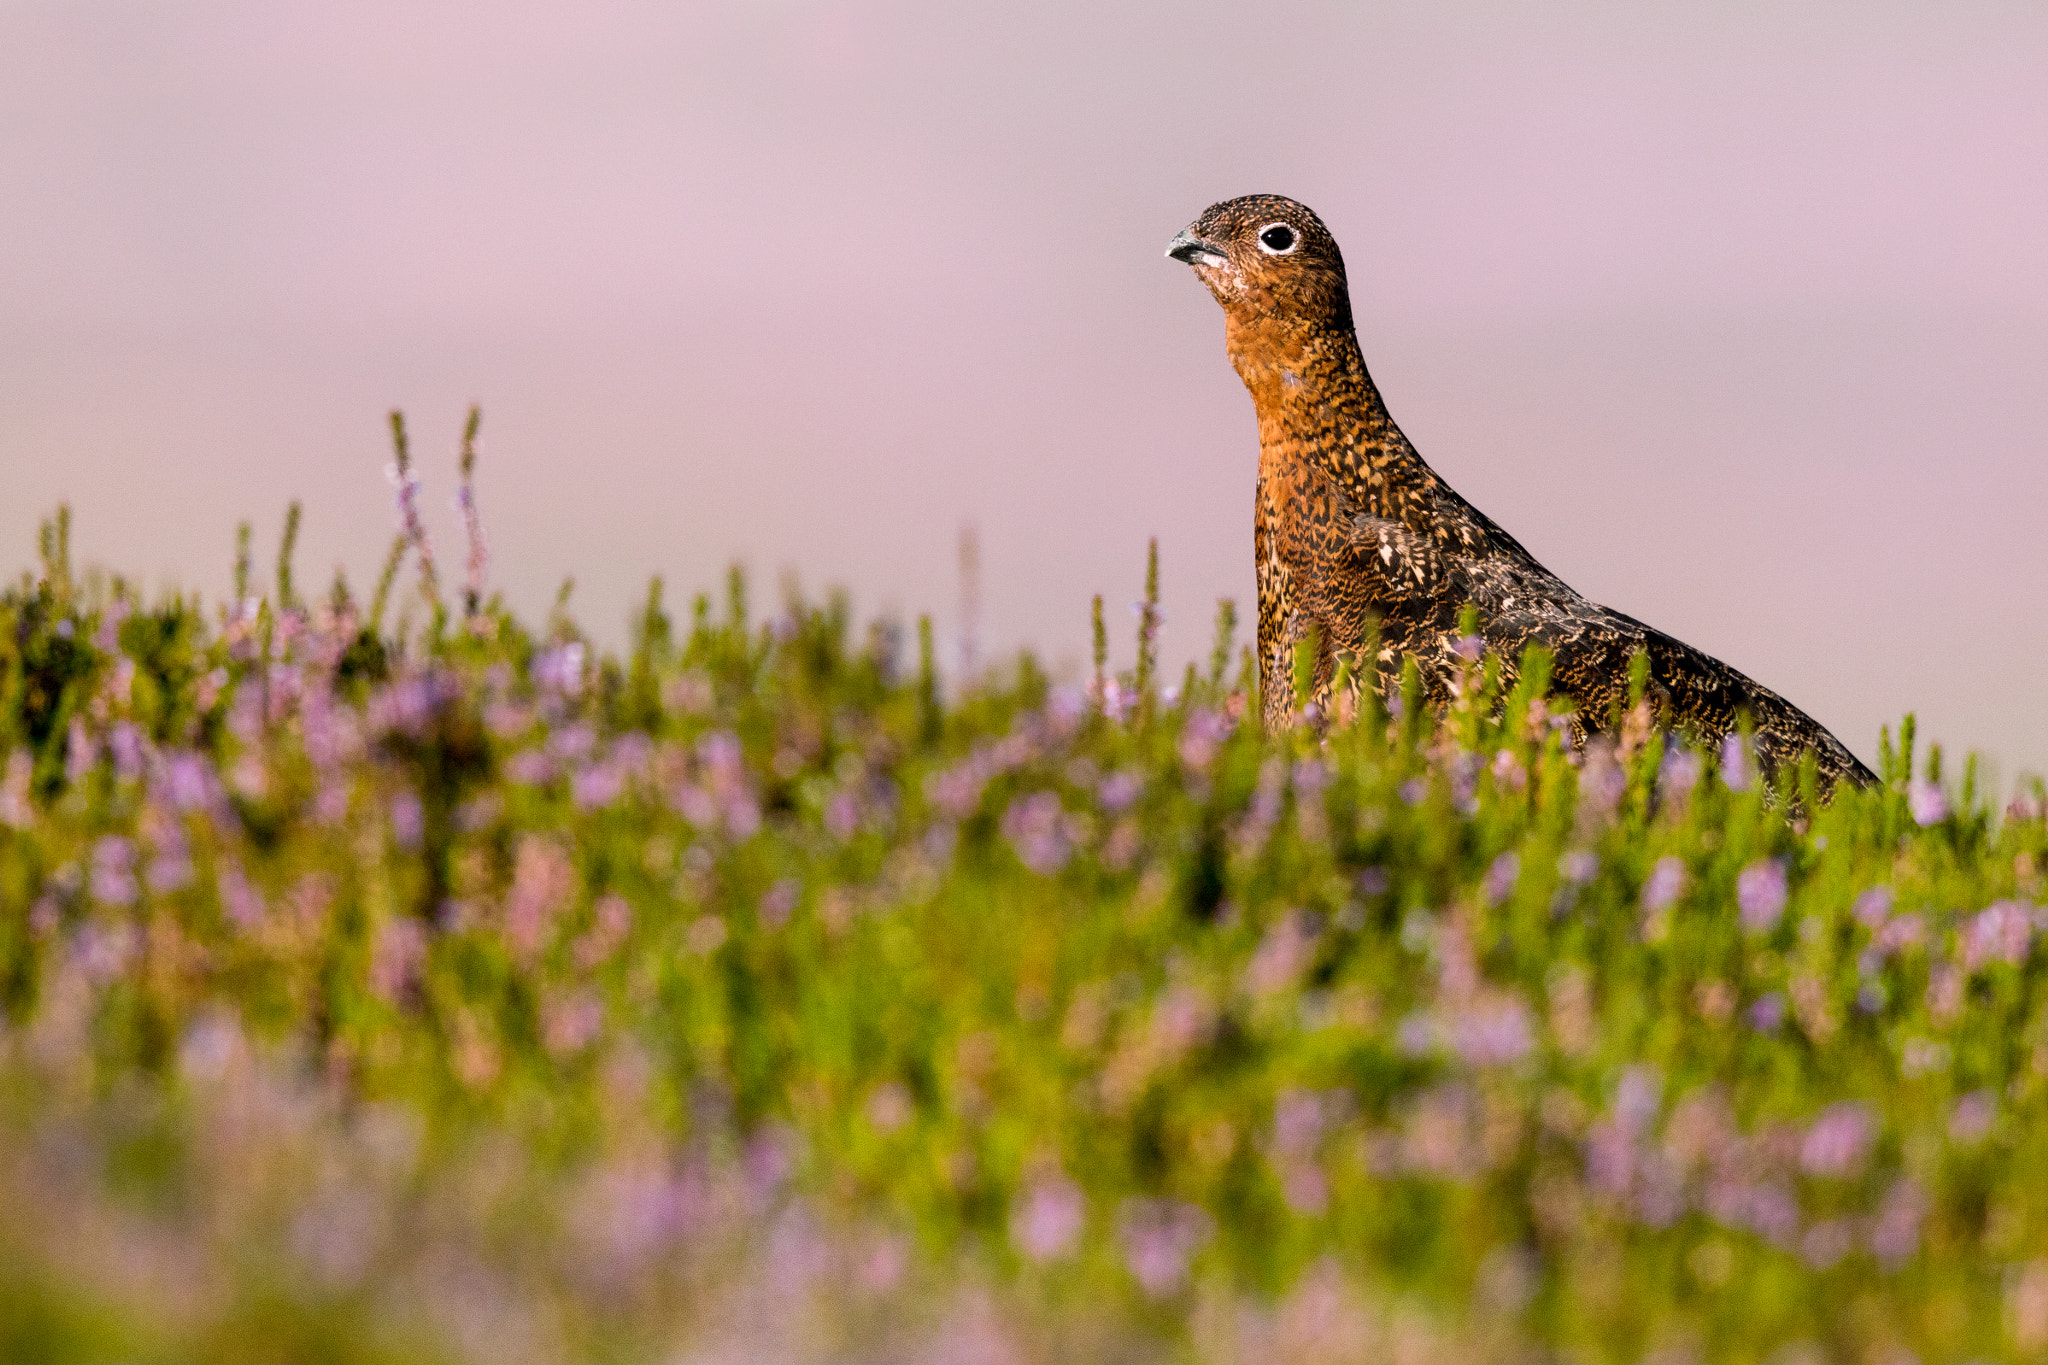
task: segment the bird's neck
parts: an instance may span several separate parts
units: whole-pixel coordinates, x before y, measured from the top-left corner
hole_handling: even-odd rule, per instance
[[[1338,479],[1369,503],[1357,509],[1379,516],[1396,515],[1418,486],[1435,484],[1434,477],[1395,424],[1368,373],[1352,328],[1322,321],[1262,316],[1227,318],[1229,358],[1254,399],[1261,433],[1261,477],[1298,472],[1302,464],[1335,478],[1339,464],[1369,477]]]

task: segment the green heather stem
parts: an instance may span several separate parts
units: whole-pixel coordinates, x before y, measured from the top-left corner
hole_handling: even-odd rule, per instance
[[[1093,677],[1091,689],[1099,707],[1106,697],[1108,649],[1107,633],[1104,619],[1103,598],[1099,593],[1094,595],[1091,608]]]
[[[1144,596],[1140,609],[1135,689],[1143,704],[1149,704],[1156,669],[1157,637],[1159,622],[1159,559],[1157,537],[1148,541],[1147,565]]]
[[[236,611],[240,611],[240,604],[248,598],[251,572],[251,553],[252,531],[251,523],[245,520],[238,523],[236,534],[236,552],[233,576],[233,585]]]
[[[1234,640],[1237,623],[1236,605],[1233,599],[1227,597],[1218,599],[1215,623],[1215,634],[1207,680],[1212,688],[1221,688],[1234,650]]]
[[[293,560],[302,517],[302,504],[296,499],[289,503],[278,557],[276,574],[278,605],[279,610],[292,610],[298,604],[293,581]]]
[[[395,580],[400,570],[409,542],[407,536],[401,531],[394,538],[381,569],[370,607],[367,628],[373,637],[381,637],[384,615]]]

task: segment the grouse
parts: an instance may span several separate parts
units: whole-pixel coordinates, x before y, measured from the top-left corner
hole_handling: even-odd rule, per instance
[[[1737,670],[1620,612],[1587,601],[1451,488],[1425,463],[1391,418],[1367,370],[1356,339],[1344,265],[1336,242],[1312,210],[1283,196],[1256,195],[1216,203],[1171,241],[1166,255],[1188,264],[1224,309],[1228,356],[1254,400],[1261,436],[1255,519],[1261,707],[1268,725],[1286,724],[1293,711],[1292,661],[1303,642],[1314,642],[1313,700],[1326,712],[1342,661],[1361,681],[1369,667],[1383,693],[1397,690],[1402,657],[1415,657],[1434,705],[1447,702],[1464,639],[1460,621],[1468,604],[1477,610],[1483,642],[1512,677],[1526,645],[1540,644],[1552,653],[1552,687],[1573,699],[1573,738],[1581,743],[1627,703],[1633,655],[1648,655],[1646,695],[1662,722],[1700,745],[1719,744],[1749,716],[1758,761],[1768,779],[1812,750],[1823,791],[1845,779],[1865,786],[1876,779],[1830,732],[1800,710]],[[1376,658],[1361,658],[1376,639]]]

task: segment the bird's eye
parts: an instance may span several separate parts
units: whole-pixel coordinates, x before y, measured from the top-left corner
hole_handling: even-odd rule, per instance
[[[1287,254],[1295,249],[1298,239],[1293,229],[1285,223],[1273,223],[1262,229],[1258,235],[1258,240],[1262,250],[1270,254]]]

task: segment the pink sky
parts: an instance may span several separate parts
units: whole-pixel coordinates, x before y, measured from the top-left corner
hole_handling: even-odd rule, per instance
[[[68,497],[84,554],[155,583],[223,589],[237,520],[255,519],[265,557],[288,499],[306,500],[302,579],[344,561],[361,587],[392,529],[382,414],[409,411],[447,555],[460,550],[446,503],[462,407],[486,407],[481,493],[501,586],[531,614],[574,572],[581,618],[613,641],[652,572],[681,593],[713,585],[732,557],[753,565],[764,600],[782,571],[851,588],[863,607],[955,617],[957,528],[981,531],[985,644],[1080,659],[1091,593],[1108,595],[1124,655],[1147,535],[1162,540],[1171,658],[1203,653],[1216,597],[1251,598],[1252,410],[1222,354],[1220,314],[1163,244],[1210,201],[1256,190],[1293,194],[1318,208],[1345,246],[1365,351],[1398,420],[1441,473],[1580,589],[1718,654],[1804,705],[1867,757],[1882,723],[1916,708],[1925,734],[1987,752],[2001,773],[2048,768],[2048,619],[2039,602],[2048,573],[2048,10],[2029,4],[1531,4],[1019,6],[747,4],[0,0],[0,533],[26,565],[37,519]]]

